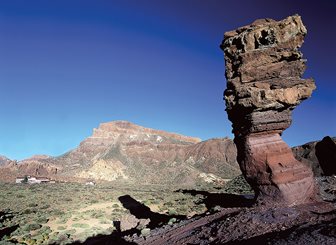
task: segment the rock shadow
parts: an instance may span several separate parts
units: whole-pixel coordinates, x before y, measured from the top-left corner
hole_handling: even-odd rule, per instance
[[[15,225],[8,227],[0,228],[0,241],[4,236],[9,235],[16,230],[19,226],[20,225]],[[0,211],[0,223],[2,223],[5,219],[9,219],[9,220],[13,219],[14,215],[10,210],[3,210],[5,211]]]
[[[138,219],[149,219],[150,221],[146,227],[152,229],[156,228],[160,226],[168,223],[171,218],[175,218],[180,220],[186,218],[186,216],[180,215],[168,215],[156,213],[151,211],[149,207],[139,202],[135,199],[129,195],[125,195],[118,198],[124,208],[128,209],[132,215],[133,215]],[[112,221],[114,226],[117,229],[109,235],[99,235],[92,237],[88,238],[85,242],[75,242],[71,244],[76,245],[82,244],[87,245],[106,245],[112,244],[125,245],[130,245],[138,243],[131,242],[124,239],[125,236],[139,235],[141,231],[137,228],[133,228],[125,231],[121,231],[120,226],[121,225],[120,221]]]
[[[74,245],[78,245],[82,244],[87,245],[108,245],[112,244],[125,245],[136,245],[136,243],[127,241],[123,238],[124,236],[129,235],[128,233],[124,232],[114,231],[112,234],[108,235],[99,235],[92,237],[88,238],[87,240],[82,243],[80,242],[75,242],[71,244]]]
[[[254,199],[254,195],[240,195],[224,193],[212,193],[207,191],[189,190],[185,189],[181,189],[176,191],[176,192],[180,192],[184,194],[189,194],[193,196],[199,195],[203,195],[203,199],[198,203],[204,203],[206,206],[208,210],[210,210],[215,207],[219,206],[223,208],[244,207],[250,207],[254,204],[255,200]]]
[[[20,225],[16,225],[8,227],[1,229],[0,230],[0,241],[4,236],[8,235],[7,236],[9,235],[16,230],[19,226]]]
[[[128,195],[123,195],[125,196],[121,196],[117,199],[122,203],[123,207],[129,210],[131,214],[135,216],[138,219],[149,219],[150,221],[147,227],[151,229],[155,228],[164,224],[167,224],[168,222],[171,218],[175,218],[181,220],[186,218],[186,216],[182,215],[168,215],[164,214],[156,213],[150,210],[150,208],[143,204],[139,202],[130,196]]]
[[[316,144],[315,149],[315,153],[321,167],[324,174],[324,175],[328,176],[335,175],[336,173],[336,144],[331,137],[327,136],[321,140],[321,141]]]
[[[107,235],[100,234],[92,237],[87,238],[84,242],[82,242],[76,241],[70,244],[75,245],[108,245],[112,244],[125,245],[136,245],[136,243],[125,240],[124,236],[130,236],[134,234],[140,235],[140,231],[138,229],[134,228],[130,229],[126,231],[121,231],[120,228],[120,221],[112,221],[114,226],[116,229],[111,234]]]

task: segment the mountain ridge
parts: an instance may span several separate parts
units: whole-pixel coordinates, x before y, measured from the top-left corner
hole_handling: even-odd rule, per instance
[[[9,169],[12,173],[10,178],[13,182],[14,174],[21,175],[27,174],[34,175],[45,175],[59,180],[82,181],[90,179],[105,181],[127,181],[150,184],[188,184],[193,185],[197,182],[222,182],[226,179],[240,174],[239,168],[235,161],[235,147],[232,141],[227,138],[210,139],[203,142],[198,138],[144,127],[125,121],[113,121],[99,124],[98,128],[93,129],[92,135],[83,140],[75,149],[69,151],[62,155],[54,157],[43,155],[36,155],[30,158],[17,162]],[[229,151],[229,155],[224,153]]]
[[[77,147],[59,156],[36,155],[20,161],[12,160],[4,156],[0,156],[0,181],[13,182],[17,176],[29,175],[46,176],[56,180],[65,181],[83,182],[88,180],[103,181],[125,181],[140,184],[174,184],[178,185],[182,184],[189,185],[216,183],[217,184],[223,183],[227,179],[233,178],[241,173],[236,160],[237,153],[236,146],[230,138],[215,138],[202,141],[198,138],[144,127],[125,121],[113,121],[99,124],[97,128],[93,128],[92,135],[81,141]],[[318,159],[315,155],[315,147],[319,140],[291,148],[297,159],[302,160],[313,169],[316,176],[321,175]]]

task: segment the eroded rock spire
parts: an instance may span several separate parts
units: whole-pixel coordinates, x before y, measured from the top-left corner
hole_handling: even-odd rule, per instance
[[[238,152],[237,160],[245,177],[255,191],[259,202],[277,202],[292,205],[307,202],[315,198],[316,189],[312,171],[303,164],[295,159],[289,147],[281,138],[281,133],[291,125],[291,111],[304,100],[310,97],[315,87],[313,79],[301,79],[305,69],[305,62],[299,49],[302,44],[307,31],[301,20],[300,16],[295,15],[280,21],[269,19],[257,20],[250,25],[242,27],[224,34],[224,39],[221,45],[225,55],[227,87],[224,93],[224,98],[226,102],[226,110],[232,125]]]

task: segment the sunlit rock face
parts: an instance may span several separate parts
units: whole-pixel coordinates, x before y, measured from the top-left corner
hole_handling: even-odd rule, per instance
[[[18,162],[0,156],[0,181],[13,182],[17,176],[29,175],[47,177],[60,181],[85,182],[90,180],[101,181],[115,181],[121,183],[136,184],[177,185],[187,187],[198,185],[223,185],[227,180],[242,174],[236,161],[237,153],[235,145],[231,139],[225,138],[210,139],[202,142],[199,138],[190,137],[179,134],[144,127],[125,121],[114,121],[101,124],[93,130],[93,134],[81,142],[78,147],[60,156],[54,157],[38,155]]]
[[[305,69],[305,62],[299,49],[303,43],[307,31],[301,20],[300,16],[295,15],[280,21],[275,21],[271,19],[265,19],[257,20],[250,25],[225,33],[221,47],[225,54],[227,88],[224,93],[227,114],[232,125],[238,152],[237,160],[246,179],[254,189],[260,203],[276,202],[291,205],[308,202],[315,199],[316,190],[312,171],[303,164],[295,159],[290,148],[281,138],[281,133],[291,125],[291,111],[304,100],[310,97],[315,87],[313,79],[301,79]]]

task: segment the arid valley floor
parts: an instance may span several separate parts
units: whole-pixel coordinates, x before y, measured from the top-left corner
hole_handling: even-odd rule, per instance
[[[50,244],[54,243],[61,244],[71,243],[75,241],[84,242],[87,238],[99,235],[108,235],[115,231],[129,231],[123,234],[135,232],[139,235],[151,231],[144,228],[148,227],[153,228],[165,225],[172,225],[178,221],[209,212],[217,211],[223,206],[240,205],[239,200],[230,199],[228,193],[242,193],[251,194],[251,191],[240,176],[233,181],[227,184],[226,188],[220,191],[214,187],[203,187],[199,186],[197,190],[180,189],[176,186],[141,185],[137,186],[105,183],[93,186],[77,183],[31,184],[17,184],[1,183],[0,188],[0,205],[1,209],[0,224],[0,235],[2,239],[0,244],[9,244],[18,242],[25,244]]]
[[[303,244],[305,240],[332,244],[336,239],[336,214],[335,210],[336,196],[336,177],[322,177],[316,178],[321,188],[321,197],[327,201],[311,207],[299,208],[283,208],[262,209],[251,206],[253,193],[240,175],[223,186],[199,186],[195,189],[180,189],[176,186],[142,186],[99,184],[92,186],[76,183],[34,184],[12,184],[4,183],[0,185],[1,191],[0,204],[1,208],[0,219],[0,244],[68,244],[75,243],[96,244],[182,244],[254,244],[253,241],[259,244]],[[211,229],[221,233],[222,241],[211,238]],[[291,218],[289,222],[282,223],[281,218],[284,215]],[[225,223],[225,230],[218,220]],[[183,229],[182,234],[175,231]]]

